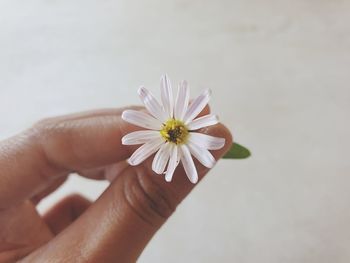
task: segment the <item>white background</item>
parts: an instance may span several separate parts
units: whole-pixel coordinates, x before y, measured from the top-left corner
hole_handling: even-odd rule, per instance
[[[264,262],[268,263],[291,262],[350,262],[350,176],[349,150],[350,70],[350,2],[345,0],[299,1],[295,0],[275,1],[271,0],[171,1],[90,0],[62,1],[48,0],[1,0],[0,5],[0,138],[4,139],[31,125],[35,121],[44,117],[95,108],[116,107],[139,103],[135,90],[143,83],[154,92],[158,93],[160,75],[167,72],[174,83],[187,78],[195,96],[205,87],[213,90],[212,108],[230,128],[238,141],[250,147],[254,157],[244,161],[222,161],[179,208],[156,236],[140,258],[140,262]],[[68,192],[78,191],[91,198],[96,198],[107,185],[73,177],[51,198],[41,204],[40,211],[44,210]]]

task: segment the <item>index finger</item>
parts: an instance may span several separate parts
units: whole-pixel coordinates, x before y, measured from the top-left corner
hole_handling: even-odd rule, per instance
[[[121,120],[121,114],[124,109],[108,109],[48,119],[40,122],[25,132],[0,143],[0,209],[4,209],[21,201],[29,198],[41,191],[51,182],[61,176],[64,176],[71,172],[102,166],[117,162],[125,159],[129,156],[128,147],[121,147],[121,139],[124,134],[136,128]]]

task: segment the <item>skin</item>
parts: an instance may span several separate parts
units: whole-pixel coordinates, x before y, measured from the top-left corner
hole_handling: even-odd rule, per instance
[[[0,142],[0,262],[100,262],[135,262],[153,236],[172,214],[180,203],[196,185],[189,182],[182,167],[178,167],[171,183],[167,183],[162,176],[156,175],[151,169],[152,157],[137,167],[129,167],[125,161],[137,147],[123,146],[120,139],[127,133],[141,129],[122,121],[121,116],[123,109],[106,109],[47,119],[39,122],[29,129],[7,140]],[[37,213],[36,204],[60,186],[66,179],[69,174],[74,172],[84,177],[99,180],[110,180],[111,184],[101,196],[93,203],[78,195],[67,196],[42,216]],[[200,132],[227,139],[224,149],[211,152],[218,161],[231,146],[232,140],[230,132],[221,123],[204,129]],[[200,180],[210,171],[196,162]],[[200,115],[209,114],[208,106]],[[140,107],[128,107],[141,110]]]

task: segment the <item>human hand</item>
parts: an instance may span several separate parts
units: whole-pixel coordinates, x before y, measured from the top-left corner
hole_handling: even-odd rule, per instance
[[[121,145],[121,139],[126,133],[139,129],[121,120],[122,109],[110,109],[76,114],[48,119],[40,122],[28,130],[14,137],[0,143],[0,263],[17,261],[28,262],[135,262],[151,238],[173,212],[177,205],[187,196],[194,186],[186,177],[182,167],[178,168],[171,183],[167,183],[162,176],[153,173],[151,167],[151,159],[136,167],[129,167],[125,161],[136,148]],[[98,180],[110,180],[111,184],[98,200],[93,203],[78,195],[69,196],[62,200],[44,215],[40,217],[35,208],[37,203],[51,193],[64,182],[69,174],[73,172],[85,177]],[[231,146],[232,138],[228,130],[223,125],[219,124],[204,129],[202,132],[227,139],[224,149],[212,152],[215,158],[220,159]],[[196,162],[200,180],[209,170]],[[202,114],[207,114],[210,109],[206,108]]]

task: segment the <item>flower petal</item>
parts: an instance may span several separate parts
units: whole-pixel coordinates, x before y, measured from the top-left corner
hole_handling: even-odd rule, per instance
[[[158,101],[155,98],[146,88],[142,87],[140,87],[138,91],[138,93],[142,101],[147,109],[154,117],[162,122],[164,122],[169,118],[167,118],[165,113]]]
[[[163,173],[168,162],[169,161],[170,153],[171,148],[169,143],[166,143],[162,145],[157,153],[154,158],[152,164],[152,169],[155,173],[160,174],[162,174]]]
[[[179,85],[176,101],[175,105],[174,114],[175,119],[182,120],[184,120],[183,119],[188,107],[190,94],[189,93],[189,89],[186,81],[182,81]]]
[[[142,131],[138,131],[132,132],[126,135],[122,138],[122,144],[125,145],[135,145],[147,143],[149,141],[160,137],[161,136],[159,131],[149,130],[140,130]]]
[[[168,117],[169,118],[173,118],[174,104],[173,92],[172,90],[171,83],[167,75],[165,74],[161,79],[161,96],[163,107]]]
[[[181,160],[185,171],[187,176],[192,183],[197,183],[198,179],[198,174],[193,160],[190,152],[187,146],[186,145],[182,145],[180,146],[181,152]]]
[[[160,148],[163,143],[164,145],[164,141],[162,138],[158,138],[148,142],[137,149],[128,160],[128,163],[133,166],[139,165],[141,163],[154,153]]]
[[[211,126],[216,124],[219,123],[219,120],[217,116],[215,115],[210,114],[196,119],[190,122],[187,126],[189,130],[197,130],[202,128],[205,127]]]
[[[170,154],[170,158],[167,170],[165,175],[165,179],[167,182],[171,182],[173,175],[179,163],[180,159],[180,153],[178,150],[178,146],[171,145]]]
[[[162,123],[148,114],[140,111],[132,110],[125,110],[122,114],[122,119],[128,122],[137,126],[149,129],[157,130],[161,130]]]
[[[191,153],[198,161],[206,167],[208,168],[212,168],[215,165],[216,161],[212,154],[207,150],[200,147],[193,143],[188,143],[188,146]]]
[[[212,136],[200,133],[190,132],[188,140],[189,140],[189,142],[193,143],[202,148],[204,148],[210,150],[217,150],[223,148],[225,144],[225,138],[214,137]]]
[[[193,100],[188,109],[185,115],[184,120],[185,124],[187,124],[192,121],[195,117],[197,117],[199,113],[203,110],[210,100],[211,92],[209,89],[207,89],[199,96],[194,100]]]

